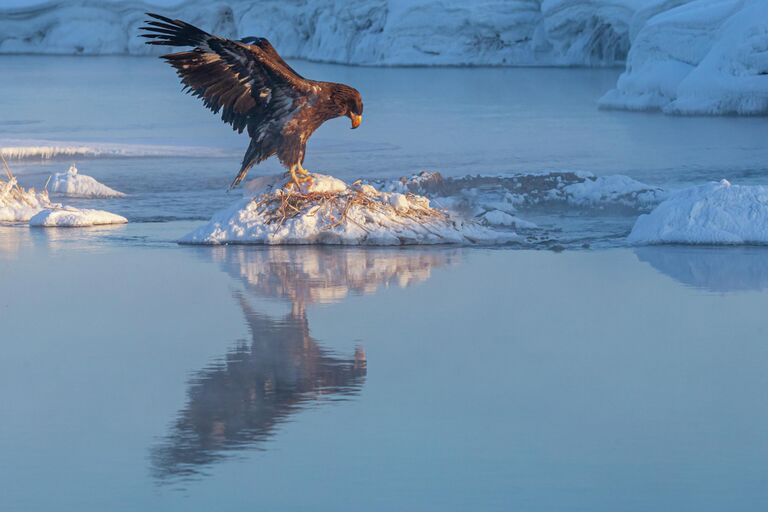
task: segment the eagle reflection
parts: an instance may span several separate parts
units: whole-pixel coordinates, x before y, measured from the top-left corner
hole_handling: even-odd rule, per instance
[[[366,294],[392,282],[405,286],[429,278],[429,268],[450,263],[457,253],[443,250],[427,251],[358,251],[311,249],[258,249],[239,247],[225,247],[209,251],[227,273],[242,281],[245,290],[236,292],[235,297],[243,312],[251,337],[250,342],[241,341],[213,364],[195,373],[189,382],[187,404],[179,413],[169,432],[151,451],[152,470],[159,482],[202,476],[212,464],[248,449],[257,449],[294,413],[306,407],[332,400],[343,400],[357,394],[364,384],[366,373],[366,358],[362,348],[357,348],[351,357],[341,357],[324,348],[311,336],[306,311],[306,304],[318,302],[337,302],[350,293]],[[248,296],[263,296],[288,300],[291,304],[290,313],[276,317],[256,310]]]

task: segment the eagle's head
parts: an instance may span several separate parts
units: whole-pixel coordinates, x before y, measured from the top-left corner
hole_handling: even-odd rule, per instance
[[[335,84],[331,96],[333,102],[338,110],[338,116],[348,116],[352,123],[352,129],[358,128],[362,120],[363,108],[363,103],[360,93],[355,89],[349,86],[342,84]]]

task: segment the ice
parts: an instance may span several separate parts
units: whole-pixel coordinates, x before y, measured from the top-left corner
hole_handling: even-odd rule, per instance
[[[649,214],[643,215],[638,218],[627,240],[633,244],[654,244],[669,243],[692,244],[768,244],[768,186],[754,185],[731,185],[726,179],[718,183],[712,183],[688,188],[672,194]]]
[[[267,37],[284,57],[357,65],[444,65],[607,66],[627,62],[627,68],[615,87],[600,102],[603,107],[631,109],[659,109],[672,114],[763,114],[768,113],[768,3],[763,0],[521,0],[474,2],[455,0],[308,0],[304,2],[230,0],[212,3],[202,0],[193,0],[177,6],[156,8],[166,15],[183,19],[215,33],[234,38],[257,35]],[[37,6],[0,10],[0,53],[103,54],[161,54],[167,49],[147,46],[137,35],[149,5],[136,1],[96,3],[90,0],[74,0],[64,3],[49,3]]]
[[[395,65],[610,65],[624,60],[629,48],[630,30],[634,21],[678,2],[666,0],[523,0],[472,2],[457,0],[360,0],[353,3],[342,0],[310,0],[303,2],[231,0],[213,3],[202,0],[193,0],[178,6],[156,8],[166,15],[180,18],[227,37],[266,36],[284,56],[348,64]],[[142,2],[98,3],[87,0],[73,1],[0,11],[0,53],[143,54],[163,51],[147,47],[136,35],[149,7]]]
[[[7,180],[0,179],[0,222],[26,222],[44,208],[48,208],[54,206],[50,201],[46,191],[37,192],[33,189],[25,189],[19,186],[14,176],[9,176]]]
[[[256,187],[249,187],[247,196],[230,207],[215,214],[210,222],[181,239],[181,243],[200,244],[248,243],[253,244],[325,244],[370,245],[463,244],[495,244],[520,240],[519,236],[510,231],[497,231],[431,207],[427,198],[410,193],[382,192],[358,182],[348,186],[336,178],[314,173],[312,184],[303,184],[300,191],[286,191],[284,178],[274,177],[271,183],[262,178]]]
[[[443,207],[474,212],[479,217],[496,210],[512,215],[520,208],[565,205],[588,209],[623,209],[633,211],[649,211],[666,197],[666,192],[661,188],[646,184],[622,175],[596,176],[591,173],[582,171],[554,171],[500,175],[469,175],[461,177],[443,177],[439,172],[423,171],[416,175],[395,180],[372,182],[383,190],[415,193],[424,195]]]
[[[627,69],[618,81],[617,87],[606,94],[599,102],[604,107],[632,109],[659,109],[671,114],[768,114],[768,3],[764,0],[697,0],[660,14],[647,21],[634,39],[627,63]]]
[[[200,147],[173,146],[163,145],[93,142],[73,142],[61,141],[0,139],[0,156],[10,160],[19,160],[36,158],[44,160],[59,157],[163,157],[167,156],[196,157],[225,156],[227,153],[221,149]]]
[[[53,174],[48,188],[51,194],[63,195],[68,197],[91,198],[116,198],[123,197],[126,195],[99,182],[90,176],[79,174],[75,165],[71,165],[66,172]]]
[[[109,212],[99,210],[87,209],[82,209],[71,207],[47,208],[34,215],[29,221],[29,226],[44,227],[85,227],[101,225],[123,224],[128,222],[126,218]]]

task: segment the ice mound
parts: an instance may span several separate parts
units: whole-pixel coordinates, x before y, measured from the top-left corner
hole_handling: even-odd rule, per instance
[[[768,3],[764,0],[696,0],[652,17],[642,27],[633,41],[627,64],[627,69],[619,79],[616,88],[607,93],[599,102],[603,107],[641,110],[658,109],[674,114],[768,114]]]
[[[285,190],[285,178],[274,178],[269,182],[263,178],[248,188],[250,194],[227,209],[216,213],[209,223],[182,238],[180,243],[201,244],[244,243],[259,244],[332,244],[359,245],[470,244],[492,244],[518,240],[518,236],[510,231],[499,232],[431,207],[427,198],[412,193],[382,192],[371,185],[356,182],[349,186],[337,178],[314,173],[312,183],[302,185],[300,190]]]
[[[5,222],[26,222],[36,214],[43,209],[55,206],[50,202],[47,191],[37,192],[33,189],[25,189],[19,186],[15,177],[10,174],[7,180],[0,179],[0,221]]]
[[[71,207],[59,207],[57,208],[48,208],[41,211],[34,215],[29,221],[29,226],[42,227],[86,227],[102,225],[123,224],[129,222],[126,218],[119,215],[104,211],[89,209],[82,209]]]
[[[124,197],[125,194],[109,187],[86,175],[78,174],[78,170],[75,165],[71,165],[66,172],[53,174],[49,186],[50,193],[69,197],[88,198],[113,198]]]
[[[628,238],[628,242],[635,244],[653,244],[670,243],[693,244],[768,244],[768,186],[747,186],[731,185],[726,179],[719,182],[689,188],[673,194],[650,213],[639,217]]]

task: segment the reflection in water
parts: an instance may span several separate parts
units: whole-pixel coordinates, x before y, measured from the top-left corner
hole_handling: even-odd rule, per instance
[[[635,253],[639,260],[648,263],[658,271],[671,277],[685,285],[714,292],[759,291],[768,289],[768,247],[688,247],[666,246],[648,246],[635,248]]]
[[[151,456],[154,476],[161,482],[201,475],[212,464],[246,449],[254,449],[274,434],[278,426],[302,408],[328,400],[340,400],[357,394],[363,385],[366,373],[366,357],[361,347],[356,349],[353,357],[343,358],[335,356],[311,336],[306,311],[307,303],[338,301],[349,293],[373,293],[379,286],[395,282],[402,286],[427,279],[432,266],[446,264],[455,258],[456,251],[365,251],[298,248],[288,249],[259,249],[240,247],[225,247],[206,252],[220,262],[225,271],[243,281],[247,291],[255,295],[287,299],[292,303],[291,311],[283,317],[273,317],[256,310],[245,293],[237,292],[235,296],[245,316],[252,339],[248,343],[240,342],[213,364],[195,373],[189,383],[187,404],[178,414],[169,434],[152,450]]]

